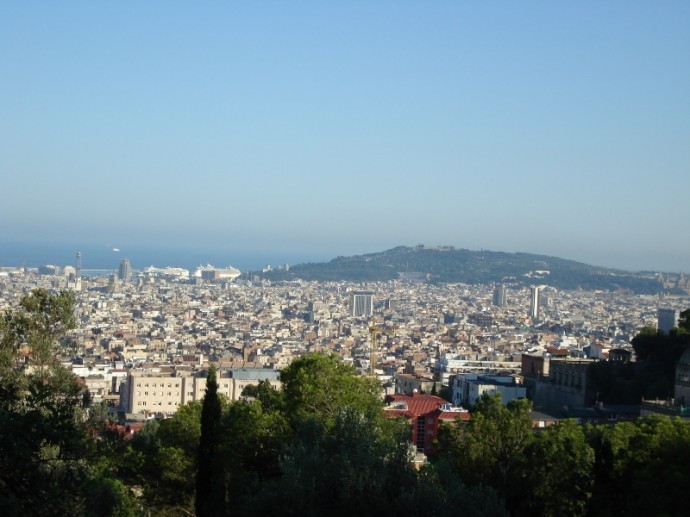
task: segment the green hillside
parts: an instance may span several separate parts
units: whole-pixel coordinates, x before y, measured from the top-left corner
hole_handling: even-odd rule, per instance
[[[264,275],[271,280],[283,280],[298,279],[324,281],[384,281],[402,278],[418,278],[434,283],[452,283],[485,284],[500,282],[518,285],[528,285],[545,284],[562,289],[608,290],[629,289],[637,293],[655,293],[662,290],[661,284],[653,276],[593,266],[578,262],[554,257],[524,253],[512,253],[488,251],[474,251],[449,247],[428,247],[420,245],[415,247],[400,246],[386,251],[349,257],[338,257],[328,262],[302,264],[291,267],[288,271],[272,271]]]

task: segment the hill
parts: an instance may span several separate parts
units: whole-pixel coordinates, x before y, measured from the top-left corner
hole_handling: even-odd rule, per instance
[[[633,273],[609,268],[597,267],[574,261],[555,257],[525,253],[512,253],[488,251],[474,251],[446,246],[442,247],[429,247],[421,245],[414,247],[400,246],[386,251],[348,257],[338,257],[328,262],[295,265],[287,271],[281,270],[265,273],[265,277],[272,280],[285,280],[298,279],[324,281],[387,281],[397,279],[415,279],[438,283],[487,284],[501,282],[517,285],[531,285],[546,284],[561,289],[610,290],[626,289],[641,294],[652,294],[660,291],[664,288],[652,274]]]

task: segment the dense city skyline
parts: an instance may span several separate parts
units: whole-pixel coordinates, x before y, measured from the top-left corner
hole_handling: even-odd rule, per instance
[[[386,250],[398,245],[445,244],[474,250],[525,251],[629,270],[690,271],[690,249],[682,237],[690,179],[690,71],[686,55],[690,42],[688,3],[587,2],[570,5],[534,1],[520,4],[498,4],[386,2],[337,6],[308,2],[262,5],[189,5],[179,2],[103,5],[80,2],[33,5],[10,1],[0,6],[0,62],[9,72],[0,84],[1,176],[5,195],[0,206],[1,246],[12,243],[116,247],[123,250],[189,247],[227,251],[227,264],[234,263],[233,253],[281,254],[318,259]]]

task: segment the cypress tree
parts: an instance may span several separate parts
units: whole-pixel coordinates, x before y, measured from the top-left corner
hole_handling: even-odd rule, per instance
[[[198,466],[196,478],[196,486],[195,509],[198,517],[223,515],[225,511],[224,476],[222,464],[216,454],[219,438],[219,427],[222,409],[220,400],[217,391],[218,387],[215,366],[209,367],[205,396],[203,400],[201,418],[201,432],[198,453]]]

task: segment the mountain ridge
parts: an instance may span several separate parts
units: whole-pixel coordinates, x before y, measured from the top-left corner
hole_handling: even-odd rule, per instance
[[[346,257],[340,256],[327,262],[298,264],[290,268],[266,272],[265,277],[271,280],[287,280],[352,281],[356,282],[385,281],[400,279],[422,280],[434,283],[455,283],[478,284],[504,283],[514,285],[536,285],[545,284],[557,288],[569,290],[627,290],[640,294],[652,294],[663,291],[663,286],[653,273],[631,272],[618,269],[595,266],[563,258],[522,252],[513,253],[487,250],[476,251],[450,246],[418,246],[398,246],[384,251]]]

